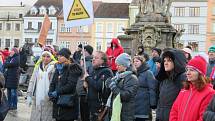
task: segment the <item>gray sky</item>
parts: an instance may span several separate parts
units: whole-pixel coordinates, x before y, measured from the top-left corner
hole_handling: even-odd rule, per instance
[[[38,0],[0,0],[0,6],[9,6],[20,5],[20,1],[21,2],[24,4],[28,5],[32,5]]]

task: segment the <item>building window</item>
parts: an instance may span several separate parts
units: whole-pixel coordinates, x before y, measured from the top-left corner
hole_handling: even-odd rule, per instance
[[[46,45],[52,45],[53,39],[47,39],[46,41]]]
[[[102,40],[97,40],[96,43],[96,49],[97,51],[101,51],[102,49]]]
[[[215,33],[215,23],[212,23],[212,32]]]
[[[66,29],[65,24],[61,24],[60,28],[60,32],[72,32],[72,28],[67,28]]]
[[[5,47],[10,47],[10,39],[5,39]]]
[[[77,46],[81,44],[83,45],[81,46],[85,45],[88,45],[88,42],[86,41],[78,41],[77,44]]]
[[[11,29],[11,23],[6,23],[6,31],[10,31]]]
[[[20,31],[20,25],[21,24],[17,23],[15,25],[15,31]]]
[[[188,33],[191,34],[199,34],[199,25],[189,25],[188,28]]]
[[[176,7],[175,6],[174,11],[175,16],[185,16],[185,8],[183,7]]]
[[[38,31],[40,31],[42,26],[42,22],[38,22]]]
[[[200,8],[198,7],[191,7],[189,10],[189,16],[200,16]]]
[[[117,26],[117,32],[119,33],[123,33],[123,29],[124,27],[123,23],[118,23]]]
[[[25,42],[28,43],[32,43],[32,38],[25,38]]]
[[[184,29],[184,24],[174,24],[175,29],[179,31],[180,30]]]
[[[23,18],[23,14],[19,14],[19,18]]]
[[[0,25],[0,30],[4,29],[1,27],[3,27],[1,22]]]
[[[46,10],[43,6],[41,9],[40,7],[40,14],[42,15],[46,14]]]
[[[14,39],[14,46],[20,47],[19,46],[19,39]]]
[[[69,50],[70,46],[70,42],[68,41],[61,41],[61,46],[65,48],[68,48]]]
[[[82,32],[87,33],[88,31],[88,26],[80,26],[78,27],[77,28],[77,32]]]
[[[28,22],[28,29],[32,29],[32,22]]]
[[[50,24],[50,28],[48,29],[52,30],[52,21]]]
[[[100,32],[99,33],[103,32],[103,24],[101,23],[97,23],[96,26],[96,32]]]
[[[191,46],[193,51],[196,52],[197,52],[199,47],[198,44],[199,46],[198,42],[188,42],[188,45]]]
[[[212,10],[212,15],[215,15],[215,7],[213,7]]]
[[[106,30],[107,29],[106,31],[109,33],[112,33],[113,31],[113,24],[112,23],[108,23],[107,26]]]

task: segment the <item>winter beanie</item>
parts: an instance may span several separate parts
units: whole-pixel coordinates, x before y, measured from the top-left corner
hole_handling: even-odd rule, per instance
[[[84,48],[91,56],[93,52],[93,47],[89,45],[86,45]]]
[[[158,48],[153,48],[152,51],[154,50],[155,52],[156,50],[159,55],[160,57],[162,50]]]
[[[188,68],[192,68],[199,72],[200,73],[205,76],[206,75],[207,67],[207,62],[204,57],[203,57],[199,55],[197,56],[196,56],[188,62],[187,66]]]
[[[117,57],[115,61],[116,63],[125,67],[130,67],[131,63],[131,59],[130,55],[127,54],[127,53],[123,53],[121,54]]]
[[[208,51],[209,52],[215,52],[215,45],[213,46],[211,46]]]
[[[187,53],[190,54],[192,53],[192,50],[188,48],[183,48],[182,50]]]
[[[64,56],[65,58],[70,59],[71,51],[67,48],[62,48],[58,53],[58,55]]]

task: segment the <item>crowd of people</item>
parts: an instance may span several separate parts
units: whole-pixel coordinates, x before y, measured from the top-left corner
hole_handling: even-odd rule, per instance
[[[110,46],[106,52],[98,51],[94,51],[93,47],[89,45],[79,45],[77,51],[73,53],[67,48],[63,48],[56,53],[51,49],[44,49],[40,57],[35,64],[32,76],[31,76],[27,92],[27,104],[32,106],[31,121],[73,121],[77,120],[84,121],[152,121],[152,110],[156,110],[156,121],[215,121],[215,93],[214,89],[215,85],[214,81],[215,77],[215,45],[211,46],[207,53],[200,53],[192,58],[192,48],[188,46],[182,49],[170,48],[161,49],[157,48],[152,48],[151,55],[145,54],[143,46],[138,47],[138,53],[133,57],[126,53],[117,38],[113,38]],[[0,83],[2,88],[6,88],[9,107],[10,110],[17,110],[17,91],[21,64],[21,50],[15,47],[7,52],[1,50],[0,55],[9,54],[6,56],[1,56],[0,63],[4,77],[5,83]]]

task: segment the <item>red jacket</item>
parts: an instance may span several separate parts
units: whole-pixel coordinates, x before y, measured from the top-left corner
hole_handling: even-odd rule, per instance
[[[203,90],[199,91],[193,86],[191,84],[189,90],[182,89],[179,94],[173,105],[171,110],[170,115],[169,121],[203,121],[203,114],[208,105],[212,98],[215,93],[215,92],[213,89],[211,84],[207,84],[204,88]]]
[[[119,42],[117,38],[113,38],[111,43],[111,47],[108,48],[106,52],[107,58],[108,56],[108,64],[111,68],[113,70],[117,70],[115,62],[115,60],[120,54],[124,52],[124,50],[120,44],[119,43]],[[115,49],[111,49],[113,48],[113,44],[117,45],[116,46],[116,48]]]

